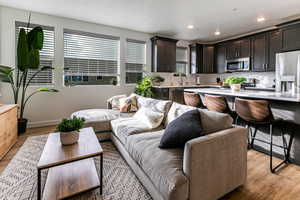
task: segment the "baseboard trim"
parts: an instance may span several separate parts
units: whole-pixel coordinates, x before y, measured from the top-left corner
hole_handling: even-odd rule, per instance
[[[28,128],[44,127],[45,126],[57,125],[60,121],[61,120],[48,120],[46,121],[29,122],[28,124]]]

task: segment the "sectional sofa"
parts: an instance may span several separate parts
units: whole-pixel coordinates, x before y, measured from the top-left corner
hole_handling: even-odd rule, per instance
[[[164,113],[164,119],[161,125],[154,129],[150,129],[130,114],[123,114],[116,110],[106,109],[101,109],[80,111],[73,114],[87,119],[87,126],[93,126],[95,130],[104,132],[111,131],[110,137],[117,148],[154,200],[209,200],[218,199],[246,182],[247,170],[247,131],[243,128],[236,128],[232,126],[232,119],[229,115],[209,111],[202,109],[198,109],[201,116],[202,125],[205,135],[201,137],[188,141],[183,149],[160,149],[158,146],[166,126],[172,121],[182,114],[196,108],[169,101],[164,101],[147,98],[136,95],[138,108],[146,107]],[[109,102],[107,107],[111,108]]]

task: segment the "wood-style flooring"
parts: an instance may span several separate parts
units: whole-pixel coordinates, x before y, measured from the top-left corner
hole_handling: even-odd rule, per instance
[[[248,150],[248,176],[246,185],[237,189],[229,194],[222,198],[222,200],[281,200],[300,200],[300,166],[295,165],[291,164],[283,168],[275,174],[270,173],[269,168],[269,157],[262,153],[252,150]],[[19,137],[18,141],[8,153],[0,162],[0,173],[2,172],[23,144],[27,137],[36,135],[46,134],[55,131],[55,126],[51,126],[47,127],[37,128],[28,129],[27,133]],[[275,159],[278,163],[280,160]]]

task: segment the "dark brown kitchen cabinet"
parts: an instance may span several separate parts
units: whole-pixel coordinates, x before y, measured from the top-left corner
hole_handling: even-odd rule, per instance
[[[275,30],[277,31],[272,31],[268,33],[268,61],[266,69],[266,71],[275,71],[276,63],[276,54],[281,52],[282,46],[282,32],[279,30]]]
[[[202,73],[213,73],[214,71],[214,46],[212,45],[204,45],[203,48],[203,64]]]
[[[249,38],[245,38],[245,39],[240,40],[240,51],[238,55],[239,55],[239,58],[243,58],[250,57],[250,48],[251,50],[250,40]]]
[[[231,60],[241,58],[249,57],[250,55],[250,39],[247,38],[239,40],[231,41],[230,41],[226,43],[226,58],[227,60]]]
[[[235,59],[238,58],[238,54],[240,51],[240,41],[229,41],[231,42],[227,42],[226,47],[226,59],[229,60]]]
[[[300,50],[300,22],[297,23],[297,24],[286,26],[282,28],[282,47],[282,51],[289,51]]]
[[[252,71],[260,72],[261,71],[266,71],[267,63],[267,36],[264,32],[263,34],[260,34],[253,36],[251,41],[252,47],[252,57],[251,61],[252,65]]]
[[[152,72],[175,72],[176,70],[176,44],[178,40],[177,40],[155,36],[156,37],[151,38],[152,44]]]
[[[224,73],[226,70],[226,45],[224,43],[220,43],[220,44],[215,45],[215,72],[218,73]]]

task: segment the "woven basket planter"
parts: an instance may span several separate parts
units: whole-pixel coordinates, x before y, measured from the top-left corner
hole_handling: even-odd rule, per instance
[[[77,142],[79,138],[79,132],[77,131],[72,131],[70,132],[60,132],[60,140],[63,146],[64,145],[71,145],[77,143]]]

